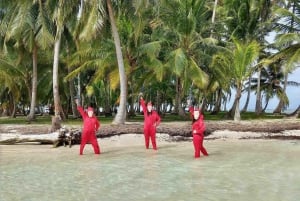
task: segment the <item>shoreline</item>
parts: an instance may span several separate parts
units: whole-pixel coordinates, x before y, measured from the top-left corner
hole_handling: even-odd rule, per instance
[[[278,140],[300,140],[300,119],[285,119],[283,120],[251,120],[236,122],[227,120],[225,121],[206,121],[207,130],[206,131],[204,140],[208,141],[215,140],[269,140],[273,139]],[[51,125],[18,124],[20,125],[8,124],[0,124],[0,141],[10,137],[22,138],[23,137],[35,137],[45,135],[50,136],[55,133],[50,133]],[[190,131],[191,123],[189,122],[162,122],[160,126],[157,129],[157,141],[175,142],[186,141],[191,141],[192,135]],[[100,141],[107,138],[110,139],[120,139],[120,136],[124,136],[129,137],[130,135],[143,137],[143,123],[139,122],[128,122],[124,125],[115,125],[107,124],[101,125],[100,129],[97,133],[97,137]],[[74,129],[81,130],[81,125],[72,126],[62,125],[69,129]],[[20,144],[19,142],[14,144]]]

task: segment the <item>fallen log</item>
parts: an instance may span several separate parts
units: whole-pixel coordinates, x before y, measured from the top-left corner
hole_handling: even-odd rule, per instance
[[[65,126],[56,131],[46,134],[39,134],[44,133],[48,130],[47,126],[27,126],[0,126],[0,144],[13,144],[29,142],[37,142],[43,144],[53,144],[53,147],[64,146],[68,146],[70,147],[75,144],[80,144],[81,138],[81,127],[67,129]],[[212,135],[214,131],[223,130],[243,132],[251,132],[274,133],[280,133],[286,130],[300,130],[300,120],[281,119],[279,120],[259,120],[235,122],[233,121],[206,121],[206,127],[205,136]],[[104,138],[119,135],[133,133],[143,135],[143,123],[128,123],[121,126],[119,125],[102,125],[100,129],[96,134],[98,138]],[[174,123],[162,123],[157,129],[157,133],[163,133],[179,139],[184,138],[188,138],[192,136],[191,129],[191,122],[176,122]]]
[[[60,132],[52,132],[54,133],[44,134],[34,134],[30,135],[16,134],[0,134],[1,137],[0,144],[13,144],[29,142],[37,142],[43,144],[52,144],[58,139],[59,133]]]
[[[80,144],[81,140],[81,131],[77,129],[68,129],[64,127],[56,131],[48,134],[10,134],[12,133],[6,134],[0,134],[0,144],[7,145],[17,144],[22,143],[31,143],[33,142],[43,144],[53,144],[53,147],[63,146],[67,146],[67,145],[71,148],[72,145],[76,144]]]

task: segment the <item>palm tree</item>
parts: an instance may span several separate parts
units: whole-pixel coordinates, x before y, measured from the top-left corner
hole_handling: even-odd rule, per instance
[[[150,37],[148,32],[143,31],[149,29],[149,15],[146,15],[147,9],[138,7],[143,5],[141,5],[136,2],[138,5],[134,4],[134,7],[130,7],[128,4],[124,5],[118,5],[121,9],[121,11],[116,13],[118,22],[120,35],[123,43],[122,54],[124,54],[124,65],[126,73],[128,77],[129,94],[130,94],[128,101],[132,110],[138,93],[144,81],[147,83],[145,76],[147,77],[147,80],[154,79],[162,80],[161,70],[162,64],[157,58],[157,53],[160,49],[160,41],[149,42]],[[109,88],[112,90],[116,90],[120,82],[117,60],[114,51],[113,43],[109,38],[108,31],[106,30],[107,26],[104,25],[100,34],[96,39],[100,43],[94,43],[90,45],[86,45],[73,55],[69,65],[78,66],[76,70],[75,70],[67,76],[67,79],[75,76],[78,72],[82,72],[90,69],[94,69],[95,73],[92,80],[93,83],[89,83],[91,86],[98,83],[99,81],[109,83]]]
[[[120,102],[119,106],[118,111],[113,121],[113,124],[124,124],[126,119],[126,113],[127,93],[127,80],[125,71],[124,64],[121,47],[121,44],[118,31],[116,24],[113,10],[111,0],[106,0],[108,11],[112,33],[114,40],[116,53],[119,71],[120,81]]]
[[[112,35],[114,39],[115,48],[118,66],[119,71],[120,85],[120,101],[118,111],[113,121],[113,124],[124,124],[126,119],[127,84],[127,81],[122,53],[120,40],[115,20],[112,4],[111,0],[107,0],[106,3],[108,11],[110,26],[111,24]],[[90,2],[86,2],[86,5],[92,9],[88,10],[84,9],[84,12],[88,12],[86,13],[87,19],[89,23],[85,25],[83,30],[80,36],[82,40],[87,39],[89,40],[95,37],[104,23],[105,16],[104,7],[104,2],[100,0],[95,0]]]
[[[37,84],[38,76],[37,78],[38,53],[38,49],[44,49],[50,45],[53,40],[51,33],[51,24],[45,9],[41,1],[31,2],[33,1],[23,1],[12,4],[11,12],[15,14],[10,16],[10,18],[6,19],[9,23],[6,34],[6,40],[10,40],[12,37],[16,42],[15,46],[20,46],[24,45],[28,51],[32,54],[32,79],[30,112],[28,116],[29,122],[35,118],[35,111],[37,95]]]
[[[210,34],[209,23],[210,10],[206,7],[206,1],[200,0],[193,1],[189,0],[183,1],[162,1],[160,4],[159,14],[154,24],[156,24],[156,31],[161,32],[166,45],[162,50],[164,66],[167,71],[175,75],[175,79],[173,81],[176,87],[175,108],[175,112],[182,116],[185,116],[182,106],[182,100],[183,96],[193,82],[195,86],[201,89],[205,89],[207,86],[209,78],[205,72],[203,67],[206,62],[209,63],[204,59],[208,57],[204,51],[204,47],[211,46],[205,41],[205,37],[209,38]],[[205,33],[209,33],[206,36]]]
[[[262,111],[264,112],[267,107],[268,104],[270,99],[276,96],[279,100],[283,100],[281,101],[286,105],[290,104],[286,93],[284,89],[281,85],[285,82],[284,79],[286,77],[282,71],[282,65],[279,61],[278,63],[273,63],[267,66],[262,68],[261,73],[260,81],[261,85],[261,91],[263,95],[265,98],[265,106],[264,106]],[[252,90],[250,91],[255,91],[257,88],[258,78],[251,78],[250,82],[246,82],[247,88],[248,89]],[[295,82],[291,81],[287,81],[287,85],[292,86],[299,86],[300,84],[300,83]]]
[[[251,66],[256,60],[258,56],[260,48],[258,43],[254,41],[248,43],[244,43],[244,41],[238,41],[237,39],[233,39],[234,46],[230,47],[228,46],[226,51],[219,53],[213,57],[213,67],[221,69],[226,72],[231,72],[232,77],[226,79],[232,79],[235,87],[236,87],[236,94],[234,102],[231,111],[234,115],[234,120],[239,122],[240,118],[240,114],[239,101],[240,100],[243,87],[243,83],[247,80],[251,73]]]
[[[7,102],[7,107],[8,107],[12,106],[12,110],[8,113],[8,109],[6,114],[10,114],[13,117],[15,117],[16,104],[19,99],[21,95],[21,87],[24,82],[22,82],[22,79],[19,79],[19,82],[16,82],[17,78],[22,78],[22,74],[19,70],[12,62],[9,58],[0,54],[0,82],[2,83],[0,89],[0,95],[1,99],[0,103],[1,107]],[[5,97],[2,96],[7,96]]]
[[[274,12],[274,16],[277,21],[274,26],[276,30],[279,34],[275,38],[274,46],[280,51],[269,58],[274,62],[282,61],[283,65],[285,78],[284,86],[284,92],[287,84],[288,77],[288,73],[292,71],[299,66],[300,58],[300,38],[299,34],[300,28],[300,2],[295,0],[291,0],[293,1],[284,2],[284,8],[280,7],[277,7]],[[281,98],[277,107],[274,111],[274,113],[281,113],[282,109],[285,105]]]
[[[59,81],[58,77],[59,71],[59,63],[60,49],[62,34],[64,30],[65,25],[68,21],[70,23],[77,20],[77,16],[79,12],[80,2],[79,0],[72,0],[68,1],[58,0],[53,1],[49,0],[47,4],[50,8],[52,15],[52,17],[54,20],[56,31],[54,39],[54,45],[53,68],[53,90],[54,106],[55,110],[54,114],[57,122],[59,118],[65,119],[65,117],[62,109],[61,104],[59,89]]]
[[[264,1],[256,0],[246,0],[248,1],[240,0],[224,0],[224,7],[228,13],[227,15],[226,24],[228,28],[229,35],[242,40],[248,41],[257,40],[263,46],[265,46],[265,36],[271,31],[270,24],[268,21],[271,12],[271,8],[272,4],[269,0],[262,0]],[[261,114],[261,99],[260,84],[258,81],[257,87],[256,100],[256,104],[255,108],[257,114]],[[257,67],[257,76],[260,77],[261,68]],[[264,53],[262,51],[260,58],[262,61]],[[263,47],[261,50],[263,51]]]

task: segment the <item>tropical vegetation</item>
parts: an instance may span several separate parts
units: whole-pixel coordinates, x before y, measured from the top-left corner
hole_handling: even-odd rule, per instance
[[[77,115],[74,99],[79,98],[82,105],[95,107],[99,113],[109,116],[115,114],[112,123],[120,125],[140,112],[139,103],[140,96],[149,101],[154,102],[156,109],[162,114],[171,113],[183,118],[187,117],[186,110],[190,103],[201,108],[206,113],[215,114],[226,112],[226,116],[237,121],[241,120],[241,112],[247,111],[248,103],[241,109],[240,100],[243,95],[249,100],[251,91],[256,93],[255,115],[262,115],[270,99],[276,96],[279,101],[274,113],[281,113],[290,104],[286,91],[287,84],[299,87],[300,83],[288,81],[288,75],[300,66],[300,2],[296,0],[138,0],[127,1],[117,0],[23,0],[1,0],[0,7],[0,115],[15,117],[19,114],[26,115],[29,122],[35,120],[38,110],[52,114],[55,118],[64,119]],[[232,95],[235,95],[231,108],[227,109],[226,105]],[[270,41],[266,40],[270,35],[275,37]]]

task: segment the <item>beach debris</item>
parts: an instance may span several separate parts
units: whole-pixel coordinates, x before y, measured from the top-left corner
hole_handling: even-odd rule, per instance
[[[65,148],[68,144],[69,149],[70,148],[75,144],[80,144],[81,140],[81,131],[77,129],[68,129],[65,127],[63,127],[59,129],[59,134],[57,140],[53,143],[53,147],[64,146]]]
[[[11,145],[13,144],[28,143],[49,144],[53,144],[53,147],[64,146],[72,147],[72,145],[79,144],[80,144],[81,140],[81,129],[75,128],[67,129],[69,128],[63,127],[58,130],[57,131],[45,134],[26,134],[12,133],[14,132],[8,133],[1,133],[0,136],[0,144]]]

